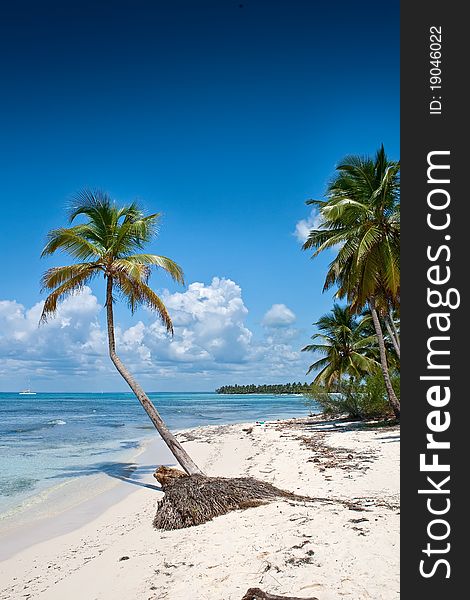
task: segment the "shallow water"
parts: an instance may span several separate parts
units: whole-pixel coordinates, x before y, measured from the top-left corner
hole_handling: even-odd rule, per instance
[[[51,394],[39,393],[34,396],[21,396],[16,393],[0,393],[0,461],[2,468],[0,479],[0,518],[18,510],[27,503],[38,502],[52,491],[56,491],[73,479],[88,477],[102,473],[119,477],[119,469],[134,456],[144,440],[155,438],[156,433],[147,416],[131,393],[72,394],[58,393]],[[172,430],[201,426],[276,419],[307,415],[309,410],[305,407],[302,396],[274,395],[221,395],[213,393],[158,393],[149,395]]]

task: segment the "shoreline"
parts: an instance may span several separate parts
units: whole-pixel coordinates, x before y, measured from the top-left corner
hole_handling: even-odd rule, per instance
[[[152,473],[161,465],[180,467],[156,431],[154,438],[145,437],[139,440],[139,447],[125,463],[116,463],[116,468],[87,477],[77,477],[25,499],[18,510],[0,515],[0,563],[33,545],[47,541],[78,529],[98,517],[116,503],[135,491],[140,486],[158,491],[158,485]],[[191,428],[175,430],[173,434],[183,436],[208,429],[231,426],[227,425],[208,425]],[[236,423],[243,426],[247,423]]]
[[[339,600],[345,597],[396,599],[399,593],[398,562],[399,427],[370,429],[343,421],[326,421],[318,417],[265,422],[247,433],[248,424],[205,426],[178,432],[179,439],[207,474],[231,477],[245,475],[254,476],[296,493],[332,499],[327,503],[296,505],[281,501],[225,515],[198,527],[168,532],[155,531],[151,524],[157,502],[161,495],[150,472],[141,472],[135,486],[118,480],[112,490],[91,499],[72,529],[58,526],[52,537],[50,526],[40,540],[32,537],[38,530],[25,531],[23,541],[32,545],[18,549],[0,564],[0,598],[38,598],[42,600],[92,598],[97,600],[206,598],[210,600],[239,600],[250,586],[258,585],[278,594],[305,596],[317,595],[320,600]],[[346,501],[354,503],[355,508],[345,506]],[[60,516],[48,520],[59,522]],[[142,457],[154,444],[149,444]]]
[[[42,490],[21,500],[19,506],[14,509],[8,509],[0,515],[0,561],[12,556],[12,552],[4,549],[9,546],[8,541],[16,536],[22,537],[22,530],[37,530],[38,540],[44,541],[46,535],[43,531],[52,530],[57,535],[75,529],[93,514],[104,511],[109,506],[132,491],[132,487],[119,486],[119,481],[138,485],[136,479],[145,479],[143,460],[147,455],[154,466],[152,472],[161,464],[169,466],[178,466],[175,459],[155,429],[153,437],[145,436],[138,440],[139,446],[121,462],[110,463],[108,468],[86,476],[78,476]],[[172,430],[175,435],[183,435],[187,432],[196,432],[211,428],[228,427],[233,425],[248,426],[253,423],[243,421],[234,423],[202,425]],[[17,542],[15,546],[15,553],[26,546]],[[147,484],[152,485],[155,481],[154,477],[146,478]],[[268,421],[274,423],[289,420],[285,418]],[[94,502],[101,507],[99,511],[92,506]],[[91,510],[86,510],[89,505]]]
[[[130,456],[126,463],[116,463],[116,468],[87,477],[78,477],[25,500],[23,505],[17,512],[7,513],[0,519],[0,562],[9,559],[17,553],[35,544],[46,541],[73,531],[90,522],[104,512],[111,506],[133,492],[136,486],[153,485],[148,475],[148,462],[153,458],[157,464],[175,465],[174,459],[161,439],[141,438],[138,450]]]
[[[0,483],[0,534],[23,521],[31,522],[51,512],[60,512],[110,487],[112,477],[134,460],[141,445],[159,437],[152,425],[143,415],[131,392],[112,394],[64,393],[50,394],[40,393],[41,404],[37,423],[32,416],[37,408],[35,399],[32,406],[15,408],[17,396],[0,393],[0,403],[6,411],[6,418],[0,428],[5,440],[0,451],[6,465]],[[307,415],[308,411],[300,400],[270,396],[265,400],[223,398],[211,392],[188,393],[188,397],[179,392],[174,392],[177,401],[168,398],[166,393],[159,393],[160,410],[168,417],[170,429],[175,433],[188,428],[251,421],[260,418],[273,419]],[[65,406],[57,402],[65,399]]]

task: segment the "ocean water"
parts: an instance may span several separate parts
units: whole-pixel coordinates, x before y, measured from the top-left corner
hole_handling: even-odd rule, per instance
[[[145,412],[131,393],[74,394],[70,393],[38,393],[33,396],[22,396],[16,393],[0,393],[0,519],[33,501],[39,502],[52,489],[56,490],[70,481],[101,473],[114,474],[117,465],[124,464],[136,454],[144,441],[158,436]],[[303,397],[291,395],[221,395],[213,393],[157,393],[149,395],[171,430],[200,426],[277,419],[308,415],[309,411],[303,403]]]

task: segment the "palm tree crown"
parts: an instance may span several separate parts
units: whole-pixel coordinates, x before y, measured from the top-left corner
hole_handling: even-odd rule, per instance
[[[360,311],[371,297],[386,298],[393,304],[398,301],[400,289],[399,239],[400,235],[399,196],[399,162],[389,161],[382,145],[374,159],[368,157],[348,156],[338,166],[336,175],[328,186],[325,201],[311,200],[307,202],[318,207],[322,221],[320,228],[311,231],[302,249],[315,249],[314,256],[326,249],[338,246],[339,252],[329,267],[323,290],[338,285],[337,297],[347,297],[353,310]]]
[[[99,274],[112,279],[114,287],[124,296],[133,312],[139,305],[145,305],[157,312],[168,331],[173,334],[172,321],[164,304],[157,294],[149,287],[148,282],[152,267],[162,268],[177,282],[183,283],[183,271],[173,260],[163,256],[142,253],[143,247],[156,235],[159,213],[145,215],[135,202],[119,208],[106,193],[100,192],[83,191],[75,197],[75,206],[71,209],[69,217],[71,224],[80,214],[87,218],[86,222],[68,227],[51,230],[41,256],[46,256],[61,250],[81,261],[71,265],[51,268],[43,275],[42,282],[43,289],[52,290],[45,302],[41,319],[43,321],[56,312],[58,303],[63,298],[79,290]]]
[[[315,384],[325,384],[327,388],[336,383],[340,383],[343,375],[359,379],[368,373],[375,371],[379,368],[379,364],[374,358],[373,346],[376,342],[376,336],[368,333],[368,316],[359,321],[348,306],[343,307],[335,303],[331,312],[321,317],[315,324],[320,332],[311,337],[316,343],[305,346],[301,351],[312,351],[324,356],[311,365],[307,373],[321,368],[314,381]]]

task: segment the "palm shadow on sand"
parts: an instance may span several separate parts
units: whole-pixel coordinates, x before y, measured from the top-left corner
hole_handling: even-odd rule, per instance
[[[139,465],[129,462],[121,462],[105,461],[86,466],[68,466],[61,469],[59,473],[48,478],[58,478],[74,478],[90,476],[100,474],[104,474],[111,477],[132,485],[157,491],[162,491],[160,486],[140,480],[155,472],[156,465]]]

